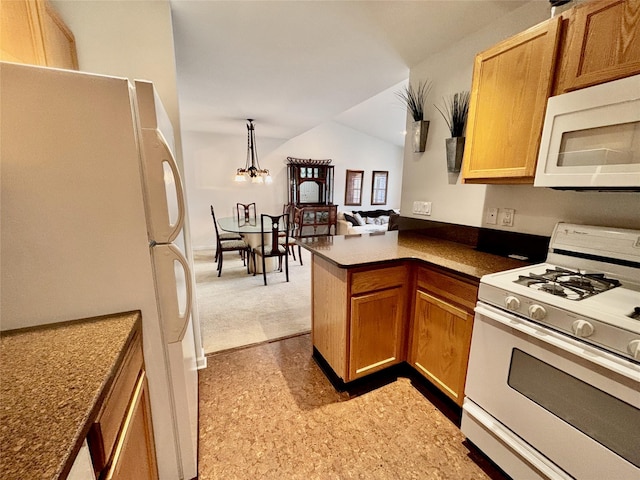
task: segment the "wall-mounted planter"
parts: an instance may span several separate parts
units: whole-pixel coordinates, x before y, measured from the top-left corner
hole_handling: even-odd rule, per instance
[[[451,173],[456,173],[460,172],[464,149],[465,137],[451,137],[453,138],[446,138],[447,171]]]
[[[422,120],[420,121],[413,121],[413,142],[414,152],[424,152],[425,150],[427,137],[429,126],[429,121]]]

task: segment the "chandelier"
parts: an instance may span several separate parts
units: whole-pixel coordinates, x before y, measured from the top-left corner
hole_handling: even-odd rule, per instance
[[[238,182],[244,182],[250,177],[252,183],[271,183],[272,179],[268,169],[262,169],[259,164],[256,144],[255,143],[255,133],[253,119],[247,119],[248,143],[246,163],[244,168],[238,168],[236,172],[235,181]]]

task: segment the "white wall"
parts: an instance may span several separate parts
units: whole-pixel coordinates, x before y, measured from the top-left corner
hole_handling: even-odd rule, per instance
[[[448,174],[446,168],[445,138],[451,136],[444,121],[432,104],[440,104],[443,97],[462,90],[470,90],[475,54],[550,17],[549,2],[533,1],[447,49],[427,59],[411,69],[410,79],[415,85],[419,80],[432,79],[433,85],[425,117],[431,122],[425,153],[413,153],[410,143],[405,144],[401,210],[403,216],[474,226],[480,226],[541,235],[550,235],[557,221],[640,228],[640,193],[565,192],[529,186],[476,185],[460,184],[460,174]],[[484,212],[491,207],[516,209],[514,227],[498,227],[484,223]],[[415,200],[432,201],[432,216],[426,217],[411,214],[412,205]]]
[[[53,0],[52,3],[75,36],[80,70],[88,72],[152,81],[161,98],[173,125],[178,159],[181,164],[181,142],[174,45],[170,5],[168,0],[138,0],[134,1],[120,0]]]
[[[244,165],[246,158],[247,137],[244,124],[238,124],[239,136],[230,136],[198,132],[183,132],[185,179],[191,222],[192,243],[195,249],[213,248],[215,239],[211,222],[210,205],[214,206],[218,218],[232,215],[237,202],[245,203],[256,202],[259,213],[280,213],[287,200],[287,180],[286,157],[330,159],[335,167],[334,203],[340,206],[344,203],[344,193],[346,169],[365,170],[362,209],[370,209],[371,178],[373,170],[389,170],[388,205],[372,208],[399,208],[402,172],[402,149],[394,145],[333,122],[328,122],[288,141],[260,137],[260,124],[256,121],[256,143],[261,167],[269,169],[274,180],[271,185],[256,185],[249,182],[237,183],[233,181],[236,169]]]

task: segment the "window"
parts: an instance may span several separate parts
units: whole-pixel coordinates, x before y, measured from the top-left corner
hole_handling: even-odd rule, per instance
[[[362,188],[364,171],[360,170],[346,170],[346,177],[345,200],[345,205],[357,206],[362,205]]]
[[[387,202],[387,191],[388,175],[388,171],[373,171],[372,182],[371,201],[371,205],[385,205]]]

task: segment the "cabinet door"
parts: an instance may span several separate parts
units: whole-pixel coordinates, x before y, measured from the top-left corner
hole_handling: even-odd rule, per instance
[[[142,372],[135,389],[129,409],[122,428],[111,466],[105,476],[105,480],[158,480],[157,468],[151,423],[150,405],[148,395],[148,389],[145,374]]]
[[[468,183],[532,183],[535,170],[547,99],[551,91],[558,39],[560,18],[556,17],[512,37],[477,55],[475,61],[463,164],[463,182]]]
[[[0,4],[0,60],[37,65],[46,65],[43,41],[39,26],[38,11],[36,4],[33,0],[24,0],[6,1],[2,0]]]
[[[563,56],[563,66],[560,78],[560,93],[614,80],[640,73],[640,0],[597,0],[576,7],[571,15],[567,43]]]
[[[50,66],[60,68],[74,69],[78,68],[74,36],[47,0],[2,0],[0,4],[0,59],[18,63]]]
[[[404,303],[404,291],[402,287],[397,287],[373,293],[352,297],[351,302],[349,375],[349,381],[377,371],[397,363],[401,362]]]
[[[465,311],[428,294],[417,290],[413,323],[413,331],[412,342],[409,355],[409,362],[423,375],[459,405],[462,405],[473,322],[473,316]]]
[[[40,15],[41,29],[43,37],[44,50],[46,61],[46,65],[52,67],[78,70],[78,65],[75,41],[75,37],[51,5],[49,1],[38,2],[38,8]]]

